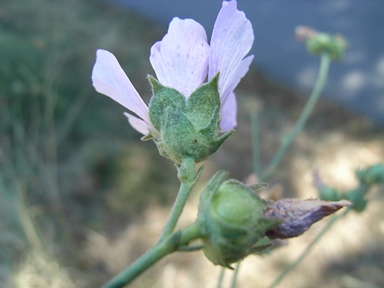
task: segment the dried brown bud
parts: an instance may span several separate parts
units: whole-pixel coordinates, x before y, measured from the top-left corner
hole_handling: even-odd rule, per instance
[[[297,39],[300,40],[305,40],[309,38],[314,37],[317,33],[318,32],[314,29],[310,27],[306,26],[297,26],[295,29],[295,34]]]
[[[271,218],[276,218],[281,220],[280,224],[272,229],[267,231],[266,235],[271,239],[281,238],[282,239],[295,237],[300,235],[310,228],[312,224],[333,213],[344,207],[352,204],[351,202],[346,200],[329,202],[316,199],[308,199],[304,200],[296,199],[282,199],[268,206],[264,212],[264,216]]]

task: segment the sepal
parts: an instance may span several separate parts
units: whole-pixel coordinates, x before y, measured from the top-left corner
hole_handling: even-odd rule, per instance
[[[178,91],[172,88],[164,86],[151,76],[149,76],[149,80],[152,86],[153,94],[149,107],[149,116],[152,124],[156,131],[152,131],[149,137],[153,139],[157,146],[161,155],[170,159],[179,165],[186,158],[193,158],[196,163],[203,161],[216,151],[223,143],[235,130],[228,131],[224,134],[220,133],[220,96],[218,90],[218,75],[209,82],[203,85],[193,92],[188,99]]]
[[[184,96],[179,92],[175,89],[164,86],[154,78],[152,76],[148,76],[148,79],[152,87],[153,95],[150,102],[149,109],[149,114],[150,120],[155,129],[161,132],[161,128],[165,125],[167,120],[170,120],[165,117],[169,111],[184,111],[186,104],[186,100]]]

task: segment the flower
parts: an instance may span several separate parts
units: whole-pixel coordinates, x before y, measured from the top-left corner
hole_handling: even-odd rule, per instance
[[[207,37],[203,27],[198,23],[191,19],[182,20],[175,17],[171,22],[167,33],[162,40],[154,44],[151,49],[150,61],[155,71],[158,81],[164,86],[175,89],[181,93],[186,99],[204,83],[205,79],[212,80],[219,72],[218,89],[220,97],[220,132],[228,132],[236,126],[236,99],[233,91],[248,70],[253,56],[244,57],[248,54],[252,45],[254,38],[252,27],[244,13],[237,10],[237,1],[224,2],[215,23],[210,46],[207,41]],[[92,76],[93,85],[97,91],[111,98],[135,114],[125,113],[132,127],[142,134],[147,136],[156,133],[155,125],[151,121],[148,108],[126,75],[113,54],[100,48],[97,52],[96,62],[93,69]]]

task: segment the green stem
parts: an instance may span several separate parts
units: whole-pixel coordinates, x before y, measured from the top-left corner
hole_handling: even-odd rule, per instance
[[[203,244],[196,244],[198,245],[179,246],[177,251],[182,252],[193,252],[203,249],[205,245]]]
[[[259,123],[258,116],[256,112],[252,112],[251,118],[252,136],[252,155],[253,169],[253,173],[259,176],[261,171],[260,149],[260,134],[259,127],[260,129]]]
[[[217,288],[222,288],[224,277],[225,273],[225,269],[227,268],[221,267],[220,272],[218,279]]]
[[[351,210],[352,206],[349,206],[339,215],[333,217],[327,224],[319,233],[316,237],[306,248],[300,255],[300,256],[293,261],[274,281],[269,287],[270,288],[275,288],[285,277],[287,275],[297,266],[301,263],[304,258],[310,253],[315,246],[320,240],[330,229],[335,223],[335,222],[343,217]]]
[[[128,284],[143,272],[155,263],[167,255],[177,250],[179,246],[183,246],[188,244],[191,241],[200,237],[200,225],[197,221],[183,230],[174,233],[153,247],[131,265],[127,268],[121,272],[104,285],[103,284],[102,288],[120,288]]]
[[[237,262],[234,274],[232,279],[231,288],[235,288],[237,284],[237,281],[241,265],[241,261]]]
[[[202,172],[202,166],[195,175],[195,161],[191,158],[186,158],[178,168],[178,177],[181,183],[180,188],[166,224],[160,237],[158,243],[159,243],[172,233],[174,230],[186,203],[192,189]]]
[[[321,59],[318,76],[313,90],[299,118],[290,134],[283,139],[282,143],[278,151],[273,158],[268,166],[263,173],[261,177],[262,181],[266,181],[273,173],[277,167],[290,146],[294,140],[303,129],[305,124],[313,110],[321,94],[326,83],[331,59],[330,55],[326,53],[321,55]]]

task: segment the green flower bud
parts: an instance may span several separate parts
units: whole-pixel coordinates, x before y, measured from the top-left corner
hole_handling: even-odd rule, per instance
[[[339,192],[335,189],[331,187],[327,186],[324,186],[320,188],[318,192],[319,196],[320,199],[326,201],[337,201],[342,199],[342,198]]]
[[[384,164],[377,164],[369,167],[365,169],[358,170],[356,171],[356,175],[360,183],[368,185],[384,183]]]
[[[341,59],[344,52],[346,48],[346,43],[344,39],[340,36],[336,36],[323,33],[317,33],[316,37],[310,38],[306,41],[307,48],[309,52],[315,54],[319,55],[325,53],[329,53],[333,59]]]
[[[367,205],[367,201],[365,198],[366,193],[368,189],[368,188],[364,186],[360,186],[346,193],[345,198],[349,200],[353,203],[351,208],[355,211],[359,213],[364,211]]]
[[[330,58],[337,60],[342,58],[344,52],[347,47],[347,43],[344,38],[340,35],[332,35],[325,33],[321,33],[309,27],[299,26],[296,30],[296,34],[299,39],[305,41],[308,51],[313,54],[318,55],[322,54],[327,53],[332,57]]]
[[[153,89],[153,95],[149,107],[149,116],[152,124],[157,131],[151,133],[149,138],[153,138],[158,148],[161,155],[170,159],[179,164],[186,158],[193,158],[196,163],[206,159],[209,155],[213,154],[234,131],[234,129],[223,134],[220,133],[220,96],[218,90],[218,75],[208,83],[200,87],[190,95],[188,99],[175,89],[164,86],[152,77],[148,77]]]
[[[313,176],[314,184],[318,191],[319,198],[322,200],[327,201],[336,201],[344,199],[343,195],[337,190],[324,184],[318,172],[319,171],[314,171]]]
[[[218,172],[211,180],[202,193],[200,202],[198,219],[202,224],[204,228],[204,235],[203,239],[205,246],[203,250],[207,258],[216,265],[220,265],[226,267],[230,267],[230,264],[238,261],[250,254],[255,253],[266,247],[265,243],[258,245],[258,241],[262,239],[267,231],[281,222],[277,219],[269,219],[263,216],[263,212],[267,206],[266,202],[260,198],[247,186],[235,180],[225,180],[226,176],[226,172]]]

